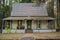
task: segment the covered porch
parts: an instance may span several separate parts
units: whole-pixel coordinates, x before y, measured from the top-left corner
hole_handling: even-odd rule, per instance
[[[9,17],[4,19],[3,19],[2,32],[3,33],[33,33],[46,32],[55,32],[56,30],[55,22],[55,18],[47,17]]]

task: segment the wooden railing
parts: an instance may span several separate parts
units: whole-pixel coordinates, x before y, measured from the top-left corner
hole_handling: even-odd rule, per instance
[[[46,32],[56,32],[56,29],[37,29],[29,30],[19,29],[21,30],[15,29],[17,30],[11,29],[13,30],[2,30],[2,33],[35,33]]]

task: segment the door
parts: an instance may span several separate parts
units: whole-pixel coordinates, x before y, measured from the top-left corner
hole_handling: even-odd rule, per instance
[[[27,29],[30,30],[32,29],[32,20],[27,20]]]

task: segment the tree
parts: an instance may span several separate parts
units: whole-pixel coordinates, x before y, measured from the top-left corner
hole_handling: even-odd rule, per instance
[[[57,17],[56,15],[57,19],[57,23],[59,29],[60,27],[60,0],[57,0]]]
[[[5,0],[0,0],[0,31],[1,33],[2,25],[2,19],[7,17],[10,16],[11,11],[11,7],[9,5],[5,4]],[[1,3],[2,2],[4,3]]]
[[[52,0],[48,2],[46,7],[47,7],[48,14],[50,17],[54,17],[54,0]]]

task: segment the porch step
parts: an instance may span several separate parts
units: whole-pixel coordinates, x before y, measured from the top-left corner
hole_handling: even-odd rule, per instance
[[[32,30],[26,30],[26,33],[32,33],[34,31]]]

